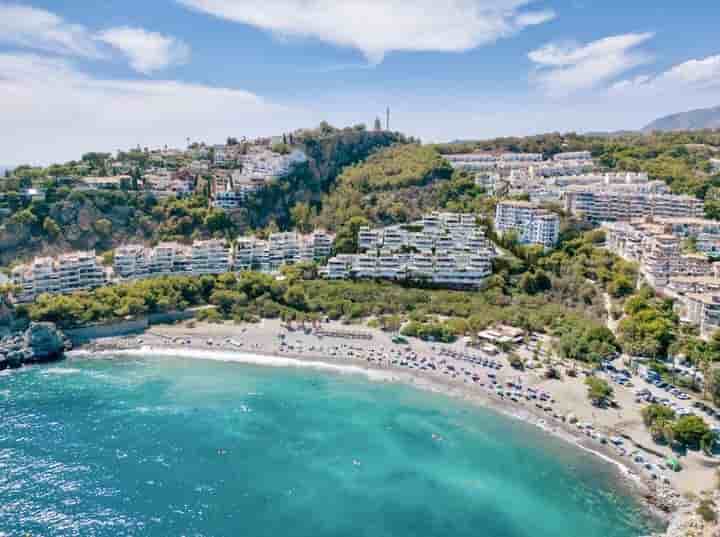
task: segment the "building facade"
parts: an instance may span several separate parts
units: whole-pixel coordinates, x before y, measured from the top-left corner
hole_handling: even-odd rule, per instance
[[[532,203],[519,201],[503,201],[498,203],[496,208],[495,227],[498,234],[503,235],[509,232],[516,232],[520,244],[535,244],[547,247],[552,247],[558,242],[560,220],[558,215],[544,209]]]
[[[16,267],[12,272],[12,282],[21,289],[15,298],[19,302],[31,302],[43,293],[64,294],[95,288],[106,284],[106,274],[103,268],[98,265],[94,250],[85,252],[80,251],[62,255],[55,258],[44,257],[36,258],[30,263]]]

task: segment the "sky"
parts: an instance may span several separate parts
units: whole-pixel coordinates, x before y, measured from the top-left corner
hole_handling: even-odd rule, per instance
[[[132,147],[181,147],[191,142],[221,143],[229,136],[265,136],[317,125],[323,119],[337,126],[370,124],[390,106],[391,128],[430,142],[552,132],[582,132],[638,129],[658,117],[695,108],[720,105],[720,41],[717,37],[720,3],[716,0],[373,0],[99,0],[88,2],[54,0],[0,1],[0,165],[45,164],[76,159],[88,151],[115,151]]]

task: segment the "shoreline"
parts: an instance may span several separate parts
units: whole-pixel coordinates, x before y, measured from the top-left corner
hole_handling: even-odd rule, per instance
[[[680,514],[685,518],[688,505],[670,483],[660,483],[644,474],[642,467],[610,443],[601,443],[593,433],[556,418],[553,414],[535,407],[529,400],[512,401],[506,397],[500,397],[488,386],[467,382],[467,378],[446,377],[435,371],[412,370],[387,364],[379,364],[358,356],[356,352],[341,356],[311,350],[299,352],[280,352],[260,343],[253,343],[248,349],[232,347],[227,341],[207,346],[208,339],[218,340],[217,330],[207,329],[214,325],[202,325],[197,327],[167,326],[155,327],[139,337],[131,338],[120,337],[101,340],[82,346],[70,356],[101,353],[108,356],[159,356],[241,363],[266,367],[304,367],[333,373],[362,375],[371,381],[398,383],[461,400],[537,427],[546,433],[578,448],[613,467],[618,479],[618,484],[636,498],[649,516],[669,527],[675,524]],[[359,345],[369,348],[383,346],[337,339],[339,346],[354,349]],[[266,334],[277,336],[278,326],[259,327]],[[192,338],[192,344],[183,346],[174,342],[179,338]],[[336,338],[322,338],[324,344],[336,342]],[[241,330],[237,327],[233,327],[236,337]],[[289,338],[304,334],[291,334]],[[317,337],[305,334],[307,338]]]
[[[514,408],[515,412],[511,411],[501,399],[493,398],[488,394],[469,394],[462,391],[459,387],[441,383],[434,379],[420,379],[412,374],[367,366],[354,359],[352,364],[344,365],[333,363],[322,356],[284,355],[270,355],[227,350],[207,351],[182,347],[155,347],[142,345],[134,348],[100,351],[102,355],[110,356],[177,358],[241,364],[283,369],[292,367],[310,369],[337,374],[346,374],[362,376],[373,382],[400,384],[471,403],[475,406],[492,411],[536,427],[551,436],[561,439],[615,467],[621,474],[635,486],[640,486],[643,493],[648,493],[648,484],[627,461],[623,461],[612,455],[587,444],[587,437],[568,427],[560,428],[558,423],[553,424],[558,428],[549,427],[543,414],[525,406]],[[81,357],[92,352],[79,348],[70,358]],[[209,354],[222,355],[214,357]]]

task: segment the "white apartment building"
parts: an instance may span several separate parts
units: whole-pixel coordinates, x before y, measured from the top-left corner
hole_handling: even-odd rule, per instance
[[[176,242],[163,242],[152,248],[145,247],[141,245],[126,245],[116,249],[114,259],[114,272],[121,280],[129,280],[166,275],[190,274],[194,275],[213,274],[220,274],[230,271],[232,258],[230,249],[225,241],[214,239],[202,241],[195,241],[190,247]]]
[[[191,270],[194,275],[211,274],[222,274],[230,271],[231,267],[231,251],[226,241],[217,239],[209,239],[211,240],[197,241],[193,242],[191,249]]]
[[[476,173],[474,177],[474,181],[475,185],[479,187],[484,189],[489,195],[495,195],[497,189],[500,182],[500,176],[498,173],[485,171]]]
[[[213,207],[226,210],[238,209],[238,208],[242,207],[247,197],[247,193],[240,190],[224,190],[213,193],[211,203]]]
[[[720,293],[690,293],[681,298],[680,305],[680,317],[682,321],[699,326],[700,334],[704,337],[709,337],[720,328]]]
[[[303,235],[293,232],[271,234],[267,241],[262,240],[251,237],[242,237],[238,239],[236,244],[234,265],[236,270],[256,270],[267,273],[277,272],[282,266],[295,264],[304,261],[316,261],[329,258],[332,252],[334,236],[322,230],[319,230],[307,235]]]
[[[595,166],[592,160],[556,160],[552,161],[546,161],[535,163],[525,170],[521,169],[515,169],[510,173],[521,174],[525,173],[532,178],[549,177],[575,175],[591,172]]]
[[[395,225],[379,229],[372,229],[368,226],[361,227],[358,233],[358,250],[368,252],[380,250],[395,252],[405,249],[423,252],[462,250],[467,248],[489,250],[490,246],[483,229],[477,226],[475,214],[463,214],[443,212],[429,213],[421,220],[405,224]]]
[[[503,153],[500,157],[500,162],[539,162],[543,161],[543,155],[539,153]]]
[[[575,152],[564,152],[554,155],[553,160],[558,161],[583,161],[592,160],[592,156],[590,151],[577,151]]]
[[[101,286],[107,281],[104,269],[98,265],[94,251],[75,252],[62,255],[55,258],[43,257],[34,259],[31,263],[16,267],[12,272],[12,282],[21,288],[16,298],[18,302],[31,302],[44,293],[56,293],[63,294],[90,289]]]
[[[346,279],[350,277],[350,271],[353,264],[353,255],[342,254],[334,257],[329,260],[327,265],[321,271],[321,275],[331,280]]]
[[[625,221],[636,218],[645,217],[701,217],[704,212],[703,202],[693,197],[667,194],[656,194],[640,192],[632,192],[615,190],[603,191],[603,189],[581,189],[565,192],[565,209],[573,214],[582,216],[593,222],[604,222]]]
[[[326,278],[338,279],[351,277],[396,280],[418,280],[441,286],[477,287],[491,274],[493,257],[495,253],[473,214],[443,213],[432,213],[415,222],[373,230],[368,227],[361,228],[358,233],[358,245],[363,254],[339,256],[332,258],[321,272]]]
[[[328,265],[320,272],[329,279],[383,279],[397,281],[407,280],[430,283],[444,287],[479,287],[492,272],[492,256],[487,252],[483,255],[456,255],[451,253],[435,255],[431,253],[423,252],[410,255],[386,252],[380,255],[365,254],[337,256],[329,260]]]
[[[466,154],[444,155],[444,156],[450,163],[453,168],[469,172],[492,170],[492,169],[496,168],[499,160],[499,156],[489,153],[472,153],[470,154]]]
[[[521,244],[537,244],[547,247],[552,247],[558,242],[560,221],[559,216],[532,203],[520,201],[503,201],[498,203],[496,210],[495,225],[496,231],[502,235],[510,231],[516,232]]]
[[[146,277],[150,275],[150,250],[141,245],[125,245],[116,249],[114,253],[114,270],[116,275],[123,279],[127,279],[131,278],[136,279]]]

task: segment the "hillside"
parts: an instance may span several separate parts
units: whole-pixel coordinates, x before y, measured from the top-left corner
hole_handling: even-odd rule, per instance
[[[271,184],[257,193],[249,202],[246,209],[238,215],[242,227],[253,229],[263,228],[269,225],[281,229],[288,229],[298,222],[301,213],[308,217],[317,212],[323,198],[333,187],[338,177],[345,167],[360,162],[377,150],[395,144],[406,144],[406,138],[398,133],[383,131],[368,131],[348,128],[325,133],[313,132],[301,138],[297,144],[298,148],[303,150],[309,159],[306,165],[296,167],[290,175]]]
[[[194,197],[182,199],[168,198],[160,201],[151,192],[128,190],[79,190],[74,182],[55,179],[55,170],[69,166],[21,169],[20,176],[0,180],[0,265],[6,265],[28,259],[36,255],[56,254],[72,250],[94,249],[102,252],[128,242],[156,242],[160,240],[188,241],[197,238],[216,236],[234,236],[252,229],[265,228],[268,224],[285,229],[293,224],[292,210],[297,204],[318,205],[344,167],[364,159],[378,148],[405,141],[401,134],[386,132],[372,132],[356,129],[333,129],[328,127],[323,131],[308,131],[295,142],[309,157],[308,164],[298,167],[288,176],[271,184],[251,200],[246,208],[235,214],[209,208],[209,202],[202,190]],[[31,199],[19,193],[30,186],[36,186],[46,193],[45,199]]]
[[[699,109],[673,114],[657,119],[643,128],[643,132],[668,131],[695,130],[712,129],[720,129],[720,106],[710,108]]]
[[[338,177],[336,186],[323,200],[321,212],[317,220],[320,226],[335,229],[354,216],[360,216],[378,224],[388,224],[415,219],[429,209],[435,208],[439,202],[437,191],[439,184],[447,183],[454,173],[448,162],[432,147],[411,144],[394,146],[377,152],[364,161],[348,168]]]

